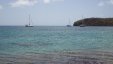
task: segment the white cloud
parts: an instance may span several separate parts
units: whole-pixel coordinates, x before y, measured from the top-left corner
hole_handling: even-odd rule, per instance
[[[37,4],[37,2],[41,1],[39,0],[13,0],[15,1],[10,3],[11,7],[15,7],[28,6],[32,6],[36,4]],[[48,4],[54,2],[60,2],[65,0],[42,0],[44,4]]]
[[[60,2],[65,0],[51,0],[54,2]]]
[[[110,3],[113,4],[113,0],[110,0]]]
[[[0,4],[0,11],[3,7],[2,4],[1,6]]]
[[[99,4],[98,2],[98,6],[104,6],[106,4],[104,2],[100,2]]]
[[[28,6],[32,6],[37,3],[37,0],[15,0],[15,2],[11,3],[10,2],[11,7],[15,7]]]
[[[98,6],[110,5],[113,5],[113,0],[105,0],[107,1],[104,0],[100,2],[99,1]]]
[[[50,3],[51,0],[44,0],[42,1],[46,4]]]
[[[60,2],[65,0],[44,0],[42,1],[46,4],[48,4],[52,2]]]

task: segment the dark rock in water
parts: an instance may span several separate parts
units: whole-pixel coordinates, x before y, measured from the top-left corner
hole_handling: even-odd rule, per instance
[[[75,22],[74,22],[73,26],[78,26],[82,25],[89,26],[113,26],[113,18],[86,18],[84,19],[79,20]]]

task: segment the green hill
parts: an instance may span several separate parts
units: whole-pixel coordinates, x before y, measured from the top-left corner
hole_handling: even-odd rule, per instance
[[[113,18],[84,18],[86,19],[82,19],[74,22],[73,26],[78,26],[82,25],[91,26],[113,26]]]

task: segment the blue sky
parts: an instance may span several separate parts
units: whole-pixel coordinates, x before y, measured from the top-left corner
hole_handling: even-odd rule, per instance
[[[64,26],[70,23],[71,24],[73,24],[73,22],[82,18],[97,17],[113,17],[113,0],[0,0],[0,25],[24,25],[28,23],[28,16],[30,13],[31,17],[33,26],[34,25],[45,26],[45,25],[48,26]]]

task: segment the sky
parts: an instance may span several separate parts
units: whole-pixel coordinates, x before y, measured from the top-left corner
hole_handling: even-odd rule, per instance
[[[24,25],[28,24],[29,19],[28,17],[30,14],[31,18],[31,23],[32,25],[43,26],[64,26],[68,24],[71,24],[72,26],[73,22],[74,22],[81,19],[85,18],[96,17],[106,18],[107,17],[113,17],[113,0],[0,0],[0,25]]]

